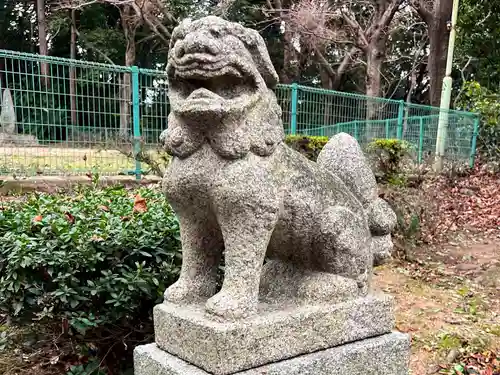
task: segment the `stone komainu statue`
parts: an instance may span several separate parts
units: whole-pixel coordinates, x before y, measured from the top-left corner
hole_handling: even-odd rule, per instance
[[[193,21],[182,22],[173,32],[167,68],[171,109],[168,128],[162,135],[162,141],[173,158],[164,177],[164,189],[180,221],[183,261],[180,277],[164,294],[168,302],[187,303],[208,299],[206,306],[207,312],[226,318],[240,318],[255,312],[259,298],[271,301],[284,299],[300,303],[324,301],[339,301],[366,295],[369,291],[374,259],[390,253],[392,246],[390,234],[396,222],[395,215],[386,202],[378,197],[375,179],[355,139],[344,133],[334,136],[321,152],[317,162],[310,161],[286,145],[280,107],[273,90],[279,81],[263,40],[256,31],[212,16]],[[222,289],[216,294],[217,270],[223,254],[226,264]]]

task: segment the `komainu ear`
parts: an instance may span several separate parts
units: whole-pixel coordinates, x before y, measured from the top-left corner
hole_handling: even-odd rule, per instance
[[[279,81],[278,75],[273,65],[263,38],[257,31],[250,29],[244,29],[244,35],[237,35],[244,42],[246,47],[250,53],[259,72],[269,89],[274,89]]]
[[[272,154],[276,148],[284,140],[285,135],[281,117],[282,113],[281,109],[277,102],[276,96],[272,90],[268,90],[265,96],[246,119],[246,130],[250,133],[251,151],[260,156],[268,156]]]

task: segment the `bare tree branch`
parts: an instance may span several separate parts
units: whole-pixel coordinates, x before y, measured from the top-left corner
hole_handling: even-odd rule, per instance
[[[357,45],[363,50],[367,48],[369,44],[369,42],[362,28],[356,19],[347,14],[348,13],[344,11],[342,12],[343,18],[346,22],[351,28],[356,36],[357,40]]]
[[[359,51],[358,47],[353,46],[345,55],[335,71],[332,64],[328,61],[324,55],[319,49],[315,48],[315,54],[317,58],[319,63],[325,70],[325,71],[330,77],[332,84],[332,89],[337,89],[340,85],[341,80],[343,76],[349,67],[356,58]]]
[[[359,51],[356,47],[352,47],[344,57],[344,58],[337,69],[337,73],[335,78],[333,81],[332,85],[334,89],[338,89],[341,80],[348,67],[350,66],[355,59]]]
[[[168,45],[171,34],[161,22],[155,17],[151,17],[151,14],[148,12],[144,12],[142,7],[137,6],[139,5],[135,1],[130,4],[132,8],[135,12],[137,16],[139,16],[150,29],[164,42]]]
[[[162,21],[165,19],[170,23],[177,23],[177,21],[167,9],[161,0],[60,0],[56,9],[81,9],[94,4],[109,4],[118,8],[123,16],[126,17],[126,21],[129,26],[135,28],[142,24],[148,26],[155,35],[168,45],[171,34]],[[133,13],[127,10],[132,9]]]
[[[392,0],[382,14],[379,20],[374,20],[373,24],[369,28],[367,31],[367,35],[369,35],[370,39],[378,39],[381,33],[386,32],[389,25],[392,21],[403,0]]]
[[[226,17],[229,11],[233,6],[235,4],[236,0],[220,0],[215,6],[212,11],[212,14],[222,17]]]
[[[460,71],[462,80],[462,83],[461,88],[455,99],[453,103],[453,106],[455,109],[465,89],[465,85],[467,81],[465,75],[465,71],[470,64],[472,62],[473,58],[469,56],[468,59],[467,63],[464,66]]]

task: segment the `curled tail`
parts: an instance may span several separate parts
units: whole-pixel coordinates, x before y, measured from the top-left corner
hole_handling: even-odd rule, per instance
[[[341,179],[345,184],[357,197],[362,204],[367,214],[370,231],[372,235],[372,241],[371,248],[373,253],[375,265],[379,265],[388,261],[391,257],[393,246],[391,237],[391,233],[395,226],[397,221],[396,215],[386,201],[378,197],[378,189],[374,175],[369,165],[367,160],[355,138],[345,133],[339,133],[332,137],[319,154],[317,162],[332,173]]]

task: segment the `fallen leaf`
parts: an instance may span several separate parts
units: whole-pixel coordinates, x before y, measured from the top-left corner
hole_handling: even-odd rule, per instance
[[[72,224],[76,223],[75,222],[75,218],[71,213],[67,212],[65,214],[66,219]]]
[[[133,212],[137,212],[142,213],[147,212],[147,207],[145,198],[141,197],[140,195],[136,195],[134,201],[134,203]]]
[[[43,218],[41,215],[37,215],[39,216],[34,217],[33,221],[36,222],[40,222],[44,219]]]
[[[106,205],[103,205],[99,206],[99,209],[104,210],[102,211],[108,212],[110,211],[109,207],[105,206]]]
[[[62,320],[62,333],[66,334],[69,330],[69,323],[68,319],[64,318]]]

